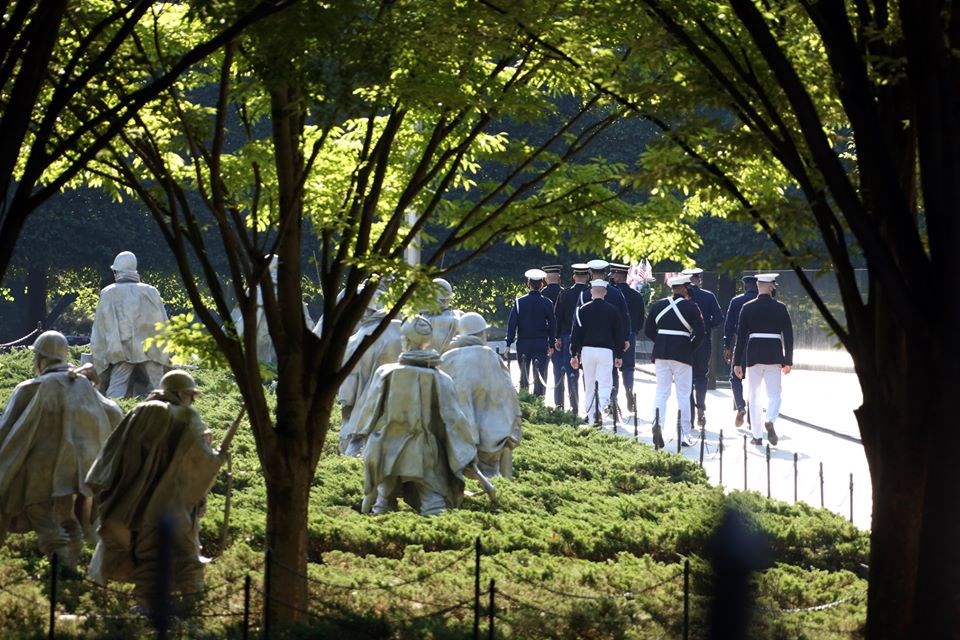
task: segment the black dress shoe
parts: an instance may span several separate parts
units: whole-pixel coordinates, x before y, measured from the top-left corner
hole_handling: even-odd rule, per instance
[[[765,421],[764,425],[767,431],[769,441],[771,445],[777,445],[778,441],[778,436],[774,428],[772,421]]]
[[[763,443],[762,438],[751,438],[751,444],[754,445],[762,445]]]

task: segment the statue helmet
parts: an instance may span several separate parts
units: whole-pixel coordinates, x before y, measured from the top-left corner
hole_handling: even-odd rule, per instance
[[[400,328],[402,345],[404,350],[412,350],[426,347],[431,341],[433,328],[431,323],[420,314],[404,320]]]
[[[127,251],[123,251],[116,256],[110,268],[114,271],[137,271],[137,259],[134,253]]]
[[[160,385],[161,390],[173,393],[182,392],[197,392],[198,390],[194,379],[188,372],[180,369],[175,369],[168,372],[161,378]]]
[[[367,304],[367,310],[374,312],[382,310],[384,307],[383,303],[380,299],[383,292],[378,286],[375,290],[371,298]],[[367,285],[365,282],[357,286],[357,295],[361,294]]]
[[[68,344],[64,335],[57,331],[47,331],[40,334],[36,339],[30,348],[38,355],[53,360],[64,361],[68,361]]]
[[[437,278],[432,281],[436,285],[437,293],[437,298],[441,303],[449,300],[454,297],[454,293],[451,284],[446,280],[442,278]]]
[[[487,329],[488,325],[483,317],[479,313],[473,312],[466,312],[458,319],[458,330],[460,334],[466,335],[479,333]]]

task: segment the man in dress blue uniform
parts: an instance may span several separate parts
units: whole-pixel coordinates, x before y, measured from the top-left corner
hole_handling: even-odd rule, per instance
[[[668,282],[672,290],[672,295],[659,300],[652,305],[645,322],[644,332],[654,345],[651,358],[655,365],[656,383],[653,435],[655,446],[663,448],[662,426],[665,421],[666,401],[669,396],[671,384],[675,384],[681,423],[681,441],[684,446],[693,445],[692,409],[689,402],[692,384],[692,367],[695,352],[704,339],[706,333],[702,316],[699,307],[690,300],[690,276],[682,275],[671,278]]]
[[[607,283],[607,291],[603,300],[614,307],[620,312],[620,319],[621,335],[623,344],[621,351],[627,350],[629,346],[628,337],[628,332],[631,325],[631,321],[628,308],[622,292],[614,285]],[[606,281],[608,274],[609,262],[601,259],[594,259],[587,263],[590,273],[590,281],[602,280]],[[612,410],[613,404],[616,400],[616,396],[611,396],[611,401],[603,410],[608,413]],[[589,301],[589,294],[580,294],[581,305]]]
[[[555,351],[561,353],[564,360],[569,398],[569,406],[574,413],[578,410],[579,402],[578,384],[579,378],[579,370],[570,368],[569,364],[571,355],[570,348],[570,338],[576,310],[580,305],[580,297],[583,292],[588,290],[589,269],[585,263],[576,263],[571,265],[573,285],[568,288],[562,289],[555,305],[556,321]]]
[[[642,330],[645,317],[645,308],[643,296],[627,283],[628,265],[610,263],[610,278],[615,287],[620,290],[625,299],[630,319],[630,325],[628,333],[628,344],[623,356],[620,371],[626,395],[628,411],[632,414],[636,412],[633,395],[635,363],[636,334]],[[618,378],[615,370],[613,398],[617,396]]]
[[[726,363],[730,365],[730,381],[736,413],[735,422],[736,428],[743,425],[745,413],[745,404],[742,381],[733,371],[733,348],[736,338],[740,311],[743,305],[757,297],[757,279],[755,275],[744,275],[742,279],[744,287],[744,292],[734,297],[729,303],[724,326],[724,341],[723,356]]]
[[[512,308],[508,323],[505,354],[508,359],[511,345],[516,340],[518,361],[521,369],[521,378],[523,386],[529,391],[530,364],[534,364],[534,395],[545,396],[545,389],[543,382],[547,374],[548,357],[554,352],[551,342],[556,335],[555,320],[553,305],[541,293],[546,275],[541,269],[529,269],[524,274],[527,279],[528,293],[516,300]]]
[[[566,377],[566,373],[569,368],[568,358],[564,357],[562,349],[554,348],[554,352],[550,358],[554,388],[554,402],[557,407],[564,408],[564,381]],[[542,291],[543,296],[550,300],[554,307],[554,315],[558,315],[556,305],[562,289],[560,282],[562,265],[546,265],[541,268],[546,275],[545,281],[546,285]],[[550,342],[555,342],[555,335]]]
[[[598,409],[611,403],[612,375],[614,368],[621,365],[623,331],[620,325],[620,315],[614,307],[603,301],[609,290],[606,280],[597,279],[590,282],[591,300],[576,309],[571,336],[571,366],[575,369],[583,367],[585,390],[585,404],[583,408],[588,422],[599,415]]]
[[[700,309],[703,319],[706,333],[695,354],[693,365],[693,391],[690,398],[691,410],[695,405],[697,409],[697,424],[701,427],[706,426],[705,407],[707,388],[707,379],[712,351],[712,342],[711,337],[712,331],[723,323],[723,313],[715,294],[700,287],[703,269],[698,268],[684,269],[681,274],[690,276],[689,290],[691,299]]]
[[[752,434],[751,444],[761,445],[764,427],[771,446],[779,443],[774,424],[778,416],[781,399],[781,375],[790,373],[792,366],[793,344],[792,322],[785,305],[772,297],[776,286],[776,273],[757,274],[758,294],[755,300],[745,303],[741,309],[734,355],[734,371],[737,376],[747,381],[747,401],[749,409]],[[761,382],[767,394],[766,420],[763,422],[758,395]]]

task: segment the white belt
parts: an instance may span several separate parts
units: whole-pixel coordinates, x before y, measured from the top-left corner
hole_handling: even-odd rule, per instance
[[[691,335],[691,333],[686,331],[678,330],[662,329],[658,329],[658,335],[675,335],[684,336],[689,338]]]
[[[782,340],[782,334],[766,333],[750,333],[747,339],[760,338],[773,339]]]

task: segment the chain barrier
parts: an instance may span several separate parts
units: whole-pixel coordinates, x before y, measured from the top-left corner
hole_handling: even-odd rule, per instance
[[[551,588],[511,567],[495,557],[485,556],[487,560],[523,585],[557,596],[589,601],[618,600],[633,600],[642,595],[654,591],[683,578],[683,570],[638,590],[612,594],[592,595]],[[469,549],[459,554],[452,560],[417,578],[389,585],[338,585],[306,576],[275,560],[271,560],[272,564],[313,583],[344,590],[374,589],[391,591],[402,586],[420,583],[445,571],[468,558],[475,550]],[[200,597],[209,605],[214,594],[223,594],[218,601],[227,601],[228,611],[199,611],[178,617],[183,623],[192,619],[239,618],[246,616],[249,612],[230,610],[228,597],[237,594],[231,583],[226,582],[179,596],[183,600]],[[824,611],[862,600],[867,593],[866,589],[828,603],[805,607],[783,609],[757,606],[756,609],[768,614],[785,615]],[[406,620],[415,621],[441,617],[459,610],[471,609],[475,603],[473,598],[450,604],[409,598],[405,600],[423,606],[439,608],[429,612],[405,616]],[[526,609],[545,615],[562,618],[568,615],[536,604],[524,597],[509,594],[495,587],[492,592],[514,606],[507,606],[507,614],[512,609]],[[143,620],[145,616],[132,610],[126,614],[107,614],[97,611],[79,610],[74,615],[107,621],[116,620],[122,621]],[[309,601],[305,609],[270,594],[269,602],[317,620],[324,620],[324,615],[311,607]],[[27,597],[12,591],[11,587],[35,578],[35,576],[26,575],[0,586],[1,591],[33,606],[45,606],[45,602]],[[98,584],[90,579],[71,576],[72,582],[92,587],[97,591],[132,599],[133,593]],[[494,617],[509,625],[513,624],[502,611],[493,611]],[[822,627],[815,627],[819,630],[840,633],[855,631]],[[261,602],[268,600],[262,588],[258,586],[252,589],[261,596]],[[330,603],[329,609],[344,610],[340,605]]]
[[[17,347],[27,346],[28,342],[33,338],[41,333],[42,329],[39,323],[37,327],[29,333],[22,337],[8,343],[0,344],[0,352],[5,352]]]
[[[554,390],[558,388],[563,388],[562,382],[556,382],[553,384],[548,384],[545,379],[540,372],[536,365],[538,361],[535,359],[532,363],[532,368],[540,384],[546,389],[550,390]]]
[[[628,600],[632,599],[639,595],[646,593],[678,579],[683,575],[682,568],[679,574],[662,580],[639,591],[631,591],[618,594],[613,594],[597,596],[586,595],[554,589],[538,583],[532,579],[524,577],[518,572],[507,566],[498,560],[493,558],[489,558],[495,565],[501,568],[514,577],[520,582],[541,590],[546,591],[554,595],[596,601],[622,598]]]
[[[859,592],[832,602],[808,607],[785,609],[766,610],[769,612],[781,613],[786,614],[814,612],[828,610],[846,604],[858,601],[866,595],[867,591],[865,588]]]
[[[507,594],[498,589],[495,591],[500,597],[508,601],[516,604],[523,608],[533,610],[548,615],[559,618],[564,616],[562,614],[542,608],[515,597]]]
[[[472,609],[473,605],[473,598],[461,602],[430,613],[410,617],[409,620],[423,620],[437,617],[461,609]],[[437,603],[430,603],[435,605]]]
[[[106,592],[118,596],[126,598],[134,598],[132,591],[127,591],[100,584],[87,577],[76,577],[71,580],[90,586],[93,590]],[[185,593],[181,592],[177,593],[177,597],[185,599],[192,598],[200,598],[204,596],[233,586],[230,582],[225,582],[215,586],[205,587],[197,591]]]
[[[306,575],[301,574],[296,570],[275,559],[271,558],[272,565],[283,569],[292,575],[306,579],[310,583],[347,591],[360,590],[391,590],[401,587],[422,582],[443,572],[472,555],[475,551],[471,548],[464,551],[458,556],[449,562],[420,577],[401,581],[393,584],[375,584],[343,585],[329,582]]]
[[[306,615],[318,620],[322,620],[323,616],[307,609],[305,609],[287,602],[274,595],[270,595],[269,598],[270,602],[274,603],[287,608],[294,612]],[[254,588],[264,601],[268,598],[260,587]]]

